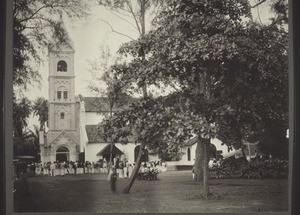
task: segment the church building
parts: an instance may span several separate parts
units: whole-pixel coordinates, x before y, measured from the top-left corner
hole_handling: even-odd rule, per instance
[[[85,161],[96,162],[102,159],[110,160],[110,143],[104,140],[99,134],[98,129],[98,125],[109,111],[108,105],[105,103],[104,98],[98,97],[85,97],[81,95],[75,95],[75,79],[74,56],[75,50],[74,45],[61,19],[61,27],[65,29],[66,34],[63,42],[59,42],[52,45],[49,49],[48,58],[49,56],[49,77],[48,75],[49,90],[48,94],[49,108],[48,130],[44,135],[44,132],[40,132],[40,148],[41,162],[68,161]],[[135,163],[139,150],[139,144],[135,144],[131,139],[126,145],[119,143],[114,144],[112,154],[113,158],[125,159],[130,163]],[[182,149],[183,154],[181,160],[174,163],[174,165],[186,165],[193,166],[197,142],[193,140],[189,141]],[[226,153],[228,147],[221,146],[221,141],[212,138],[212,142],[222,154]],[[160,160],[157,155],[153,155],[146,150],[142,161]],[[119,109],[113,109],[115,113]]]
[[[77,160],[80,148],[80,131],[79,133],[80,126],[79,111],[80,107],[78,97],[75,96],[75,84],[74,61],[74,54],[75,52],[73,43],[68,34],[66,35],[64,41],[53,45],[49,49],[49,72],[48,81],[49,85],[48,100],[49,104],[48,123],[48,132],[44,135],[40,135],[40,145],[41,161],[46,162],[60,160]],[[61,22],[62,27],[65,29],[63,22]]]
[[[48,130],[44,135],[44,131],[40,133],[40,148],[41,162],[68,161],[86,161],[95,162],[102,159],[110,160],[110,144],[101,137],[98,133],[98,125],[103,119],[108,112],[108,106],[102,97],[84,97],[81,95],[75,95],[75,79],[74,56],[75,51],[73,42],[69,36],[62,20],[60,21],[61,27],[65,30],[66,34],[63,42],[59,42],[52,45],[48,50],[49,64],[49,74],[48,78],[49,88],[48,98],[49,104]],[[112,154],[113,158],[127,159],[131,163],[135,162],[139,151],[139,145],[130,140],[128,144],[124,145],[120,143],[114,144]],[[158,159],[157,156],[148,155],[147,150],[143,157],[143,161]],[[113,109],[114,112],[119,110]]]

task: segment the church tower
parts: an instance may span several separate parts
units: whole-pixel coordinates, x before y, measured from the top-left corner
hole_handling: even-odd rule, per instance
[[[79,140],[80,140],[79,133],[79,104],[75,96],[75,82],[74,59],[74,55],[75,51],[73,43],[69,36],[61,17],[60,18],[60,24],[65,33],[63,37],[60,41],[53,44],[49,49],[49,78],[48,76],[49,90],[48,99],[49,103],[48,124],[49,130],[46,135],[46,139],[41,146],[41,158],[42,162],[57,161],[74,161],[78,160]]]

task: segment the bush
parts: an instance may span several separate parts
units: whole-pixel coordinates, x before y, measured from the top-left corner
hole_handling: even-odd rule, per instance
[[[283,160],[273,159],[264,160],[259,158],[256,158],[248,162],[244,158],[240,158],[236,159],[232,158],[225,159],[221,162],[220,166],[216,166],[209,169],[209,174],[210,178],[248,178],[246,179],[255,178],[288,178],[288,161]]]

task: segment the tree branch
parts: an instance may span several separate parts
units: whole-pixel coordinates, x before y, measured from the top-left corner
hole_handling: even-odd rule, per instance
[[[108,9],[104,6],[105,9],[117,17],[123,20],[124,21],[125,21],[131,25],[134,29],[138,30],[139,29],[130,22],[117,14],[113,13],[112,11]],[[131,19],[131,16],[127,16],[130,17]],[[124,15],[123,13],[122,15]]]
[[[278,17],[276,20],[269,25],[268,24],[267,29],[269,29],[276,25],[277,23],[284,20],[284,18],[282,17]]]
[[[104,22],[111,28],[112,32],[113,32],[126,37],[132,39],[130,40],[134,40],[135,39],[127,35],[120,32],[114,30],[114,29],[110,23],[102,19],[100,20]]]
[[[250,7],[252,8],[256,7],[261,4],[267,1],[268,0],[261,0],[261,1]]]
[[[119,13],[124,16],[131,18],[132,18],[132,16],[127,14],[125,14],[126,13],[132,14],[131,13],[130,11],[123,8],[111,8],[106,10],[113,11]],[[106,6],[103,5],[103,7],[107,8],[106,7]],[[124,12],[123,14],[123,10],[125,12],[125,13]]]
[[[131,6],[130,3],[129,4],[128,0],[126,0],[127,5],[130,11],[133,16],[134,19],[136,23],[136,25],[138,29],[140,36],[142,34],[139,23],[136,18],[136,16],[132,8],[132,4]]]
[[[257,10],[258,18],[261,24],[263,24],[261,20],[259,9],[258,5],[257,7]]]
[[[47,7],[47,5],[45,5],[43,6],[38,9],[29,17],[19,21],[19,23],[21,23],[25,21],[27,21],[33,18],[38,12]]]

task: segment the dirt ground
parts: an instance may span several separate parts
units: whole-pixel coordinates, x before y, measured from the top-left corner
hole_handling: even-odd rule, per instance
[[[288,180],[281,179],[275,180],[271,179],[267,180],[257,179],[215,179],[210,181],[210,189],[211,195],[209,199],[203,199],[200,194],[202,193],[202,185],[192,181],[190,171],[174,171],[160,173],[158,181],[142,181],[136,180],[131,190],[130,194],[120,194],[121,190],[129,179],[118,179],[117,184],[117,193],[112,194],[110,190],[109,183],[106,175],[95,174],[83,175],[70,175],[54,177],[42,176],[38,176],[28,179],[30,195],[23,197],[15,198],[14,204],[15,212],[88,212],[111,213],[200,213],[213,212],[218,213],[272,211],[288,211]]]

